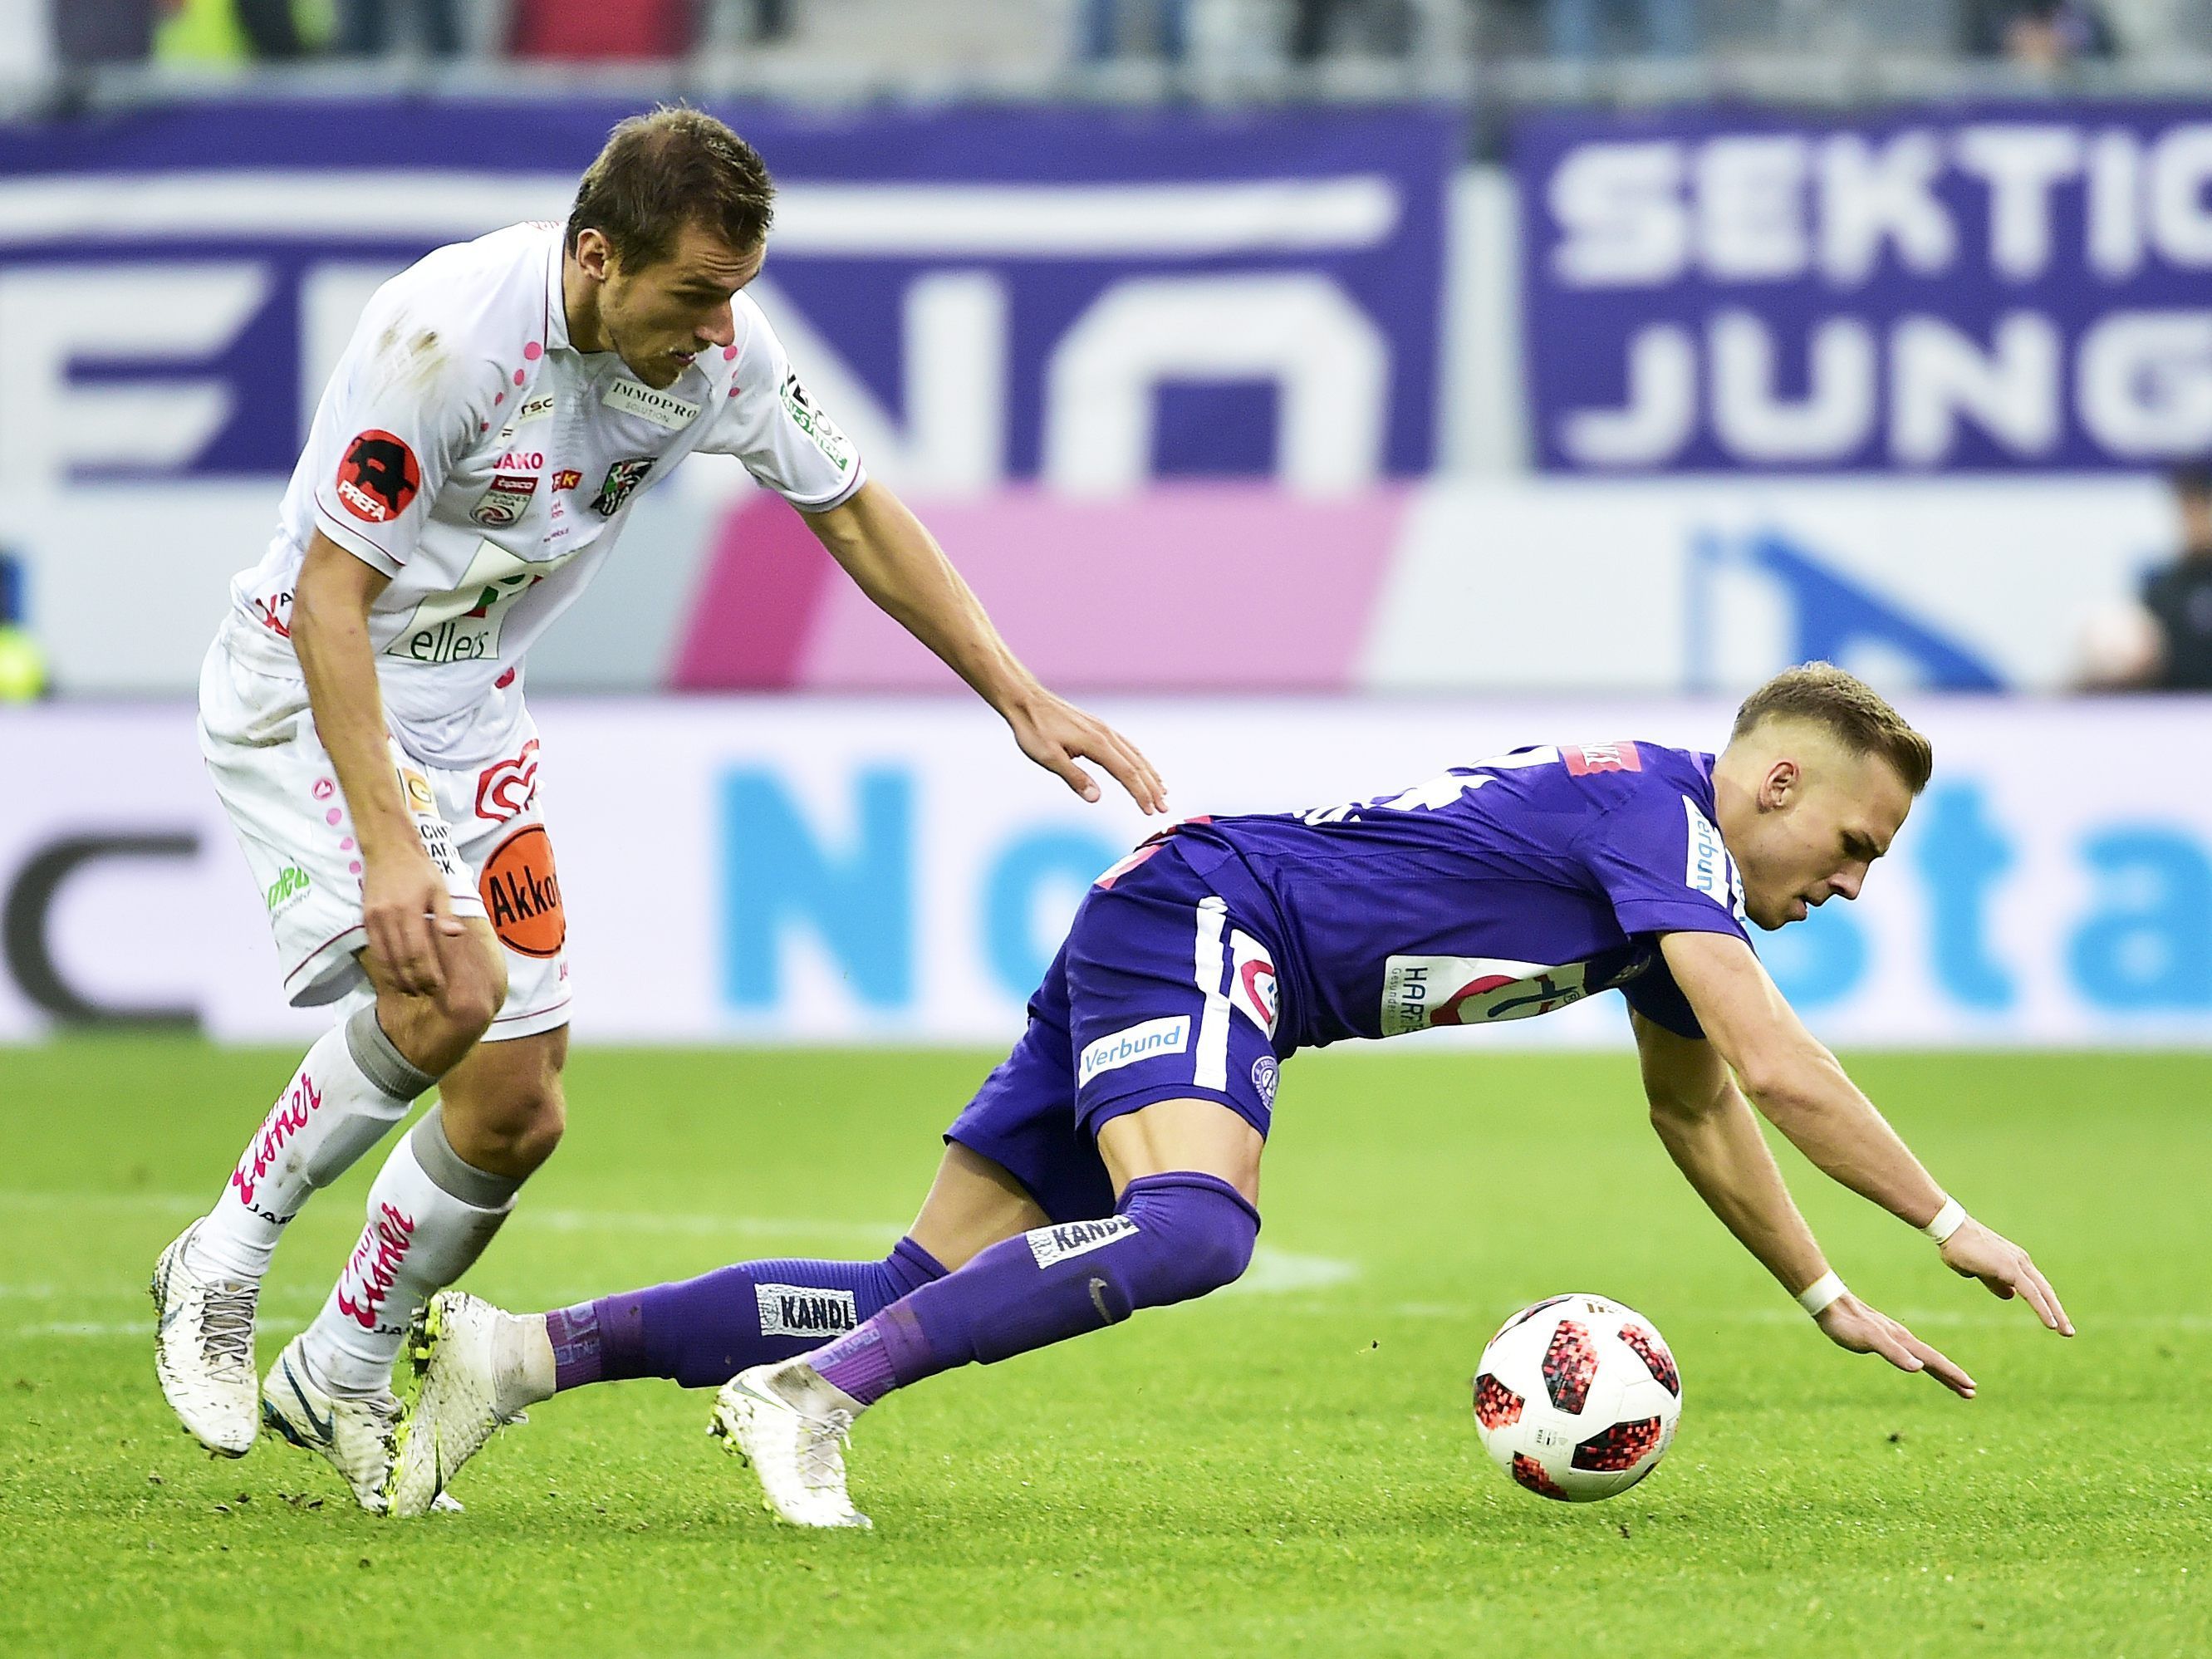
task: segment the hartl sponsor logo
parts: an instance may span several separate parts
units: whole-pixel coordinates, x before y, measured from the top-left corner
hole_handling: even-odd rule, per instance
[[[304,1076],[296,1079],[291,1090],[273,1106],[229,1180],[242,1204],[252,1206],[259,1184],[267,1176],[286,1145],[307,1126],[312,1114],[322,1104],[322,1097],[313,1079]]]
[[[390,1295],[411,1243],[416,1221],[386,1201],[364,1230],[336,1291],[338,1309],[366,1330],[376,1329],[381,1305]]]

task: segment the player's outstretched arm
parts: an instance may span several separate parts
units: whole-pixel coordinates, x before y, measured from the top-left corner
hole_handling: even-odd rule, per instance
[[[1905,1371],[1924,1371],[1963,1398],[1972,1397],[1974,1380],[1940,1351],[1841,1287],[1793,1200],[1749,1107],[1711,1042],[1681,1037],[1638,1015],[1633,1018],[1643,1078],[1655,1131],[1695,1190],[1728,1229],[1808,1311],[1827,1337],[1850,1352],[1876,1353]]]
[[[1156,770],[1136,747],[1109,726],[1052,694],[1034,678],[1000,637],[981,605],[924,526],[886,486],[870,479],[847,501],[828,511],[805,514],[810,528],[868,598],[950,666],[1006,720],[1025,756],[1062,778],[1087,801],[1099,799],[1099,788],[1078,763],[1086,757],[1103,767],[1146,813],[1165,811],[1165,789]]]
[[[1981,1279],[1996,1295],[2024,1299],[2049,1328],[2070,1336],[2074,1330],[2056,1294],[2025,1250],[1969,1218],[1948,1198],[1823,1044],[1807,1030],[1744,940],[1732,935],[1686,931],[1667,933],[1661,941],[1667,964],[1715,1048],[1757,1106],[1816,1166],[1842,1184],[1938,1239],[1944,1260],[1956,1273]]]

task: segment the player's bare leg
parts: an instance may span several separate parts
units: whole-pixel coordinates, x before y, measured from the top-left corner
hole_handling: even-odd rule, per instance
[[[789,1522],[809,1527],[867,1527],[847,1494],[842,1449],[856,1416],[890,1391],[966,1363],[992,1363],[1127,1319],[1137,1309],[1189,1300],[1234,1280],[1248,1264],[1259,1225],[1256,1200],[1263,1138],[1238,1113],[1215,1101],[1194,1098],[1157,1102],[1103,1123],[1097,1141],[1117,1194],[1115,1215],[1096,1220],[1039,1227],[979,1252],[958,1271],[913,1293],[812,1356],[742,1371],[718,1394],[714,1428],[757,1468],[769,1507]]]
[[[376,1001],[343,1019],[312,1048],[244,1150],[215,1207],[172,1243],[157,1264],[152,1286],[157,1316],[156,1370],[165,1394],[187,1428],[213,1451],[240,1456],[251,1446],[258,1421],[253,1339],[257,1293],[283,1231],[315,1191],[333,1182],[404,1117],[411,1104],[473,1045],[504,997],[504,961],[484,922],[474,921],[461,937],[440,941],[443,980],[436,994],[410,994],[387,981],[379,985]],[[364,955],[373,983],[380,975]]]
[[[997,1163],[958,1143],[950,1144],[908,1236],[880,1262],[784,1260],[743,1263],[699,1277],[545,1314],[512,1316],[468,1293],[449,1291],[434,1297],[412,1328],[405,1348],[417,1382],[402,1421],[392,1513],[419,1515],[501,1426],[559,1390],[627,1377],[659,1375],[689,1386],[716,1386],[753,1364],[777,1362],[839,1336],[907,1293],[963,1265],[988,1247],[1046,1223],[1046,1215],[1019,1182]]]

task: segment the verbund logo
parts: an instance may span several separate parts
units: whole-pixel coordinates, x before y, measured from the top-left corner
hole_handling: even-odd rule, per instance
[[[1188,1043],[1189,1019],[1186,1015],[1142,1022],[1092,1042],[1083,1050],[1079,1070],[1079,1085],[1086,1085],[1098,1075],[1142,1059],[1184,1051]]]

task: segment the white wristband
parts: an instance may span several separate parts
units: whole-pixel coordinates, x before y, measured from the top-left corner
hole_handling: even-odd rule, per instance
[[[1963,1207],[1956,1200],[1947,1195],[1943,1204],[1935,1217],[1920,1230],[1939,1246],[1946,1243],[1965,1223],[1968,1218]]]
[[[1816,1317],[1847,1293],[1846,1287],[1838,1275],[1831,1269],[1796,1295],[1796,1300],[1808,1315]]]

